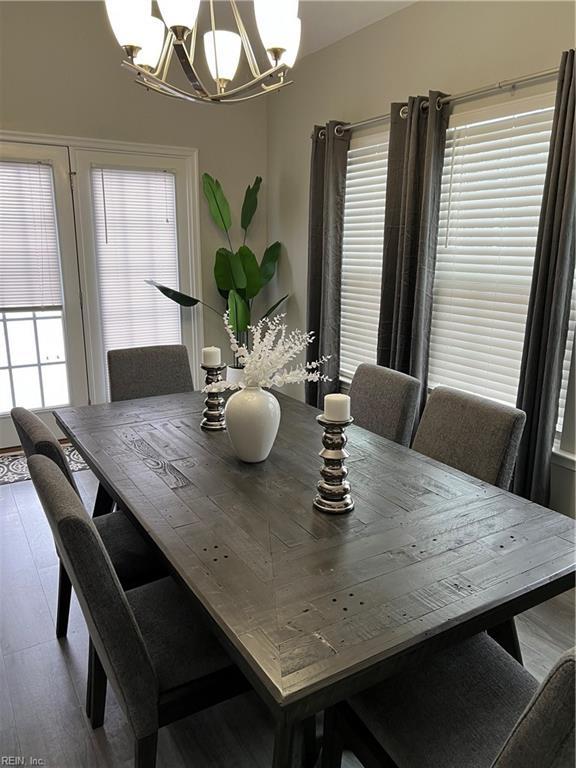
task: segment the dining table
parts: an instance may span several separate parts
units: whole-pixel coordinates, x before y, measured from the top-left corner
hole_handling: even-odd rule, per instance
[[[476,633],[486,630],[519,661],[521,654],[513,617],[575,586],[575,521],[356,426],[348,427],[348,477],[355,506],[347,515],[329,515],[312,506],[321,467],[322,430],[316,420],[317,409],[277,392],[282,414],[278,436],[268,459],[258,464],[243,464],[236,456],[225,431],[205,431],[200,427],[205,395],[192,392],[55,410],[56,421],[100,482],[94,514],[107,513],[117,503],[161,552],[172,572],[198,603],[216,636],[274,716],[275,730],[272,766],[282,768],[295,766],[303,726],[324,709],[417,664],[425,664],[427,656]]]

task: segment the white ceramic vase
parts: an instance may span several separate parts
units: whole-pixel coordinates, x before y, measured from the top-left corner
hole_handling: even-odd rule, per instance
[[[264,461],[269,455],[278,431],[281,415],[279,402],[271,393],[259,387],[247,387],[236,392],[228,399],[225,409],[226,426],[230,441],[239,459],[247,463],[256,463]]]

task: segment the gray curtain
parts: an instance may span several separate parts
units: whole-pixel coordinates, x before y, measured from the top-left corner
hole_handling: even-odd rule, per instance
[[[544,505],[549,502],[550,466],[557,418],[563,359],[566,342],[575,259],[575,149],[574,126],[575,90],[574,49],[563,53],[559,74],[550,149],[539,226],[517,402],[517,407],[525,411],[527,419],[518,457],[514,486],[516,493]]]
[[[323,371],[332,379],[326,382],[306,382],[306,403],[322,408],[325,394],[339,391],[339,369],[342,239],[347,157],[350,139],[349,131],[335,130],[342,124],[332,120],[325,127],[315,126],[312,138],[310,192],[308,274],[307,330],[314,332],[315,340],[307,349],[307,362],[313,361],[323,356],[331,356]]]
[[[426,393],[434,273],[435,267],[441,182],[449,107],[440,103],[442,94],[433,90],[428,97],[411,97],[407,104],[392,104],[385,216],[382,292],[378,339],[377,362],[381,365],[412,375],[422,382],[422,404]]]

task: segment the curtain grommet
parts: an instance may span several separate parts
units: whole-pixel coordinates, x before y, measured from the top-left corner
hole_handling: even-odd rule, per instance
[[[334,132],[337,137],[341,137],[345,134],[345,130],[343,125],[336,125],[334,131]]]
[[[402,119],[406,119],[408,116],[408,109],[407,105],[405,105],[400,108],[399,113],[399,114]]]
[[[436,100],[436,109],[437,111],[441,111],[444,105],[443,104],[442,98],[439,96]]]
[[[318,133],[318,137],[321,141],[322,140],[326,138],[326,131],[325,129],[321,129]]]

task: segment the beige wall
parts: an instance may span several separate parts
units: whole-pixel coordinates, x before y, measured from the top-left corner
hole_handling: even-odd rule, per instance
[[[121,68],[122,53],[109,28],[103,2],[17,2],[0,2],[0,129],[189,147],[199,149],[200,172],[206,171],[220,179],[229,197],[233,212],[238,216],[245,188],[257,174],[267,177],[266,159],[267,125],[265,100],[228,107],[182,103],[147,92],[133,84],[130,74]],[[223,244],[201,201],[201,233],[204,299],[219,308],[222,304],[214,286],[212,270],[214,249]],[[266,238],[266,196],[262,193],[259,214],[255,221],[253,243],[260,252]],[[209,311],[205,316],[205,338],[208,343],[226,343],[219,319]]]

